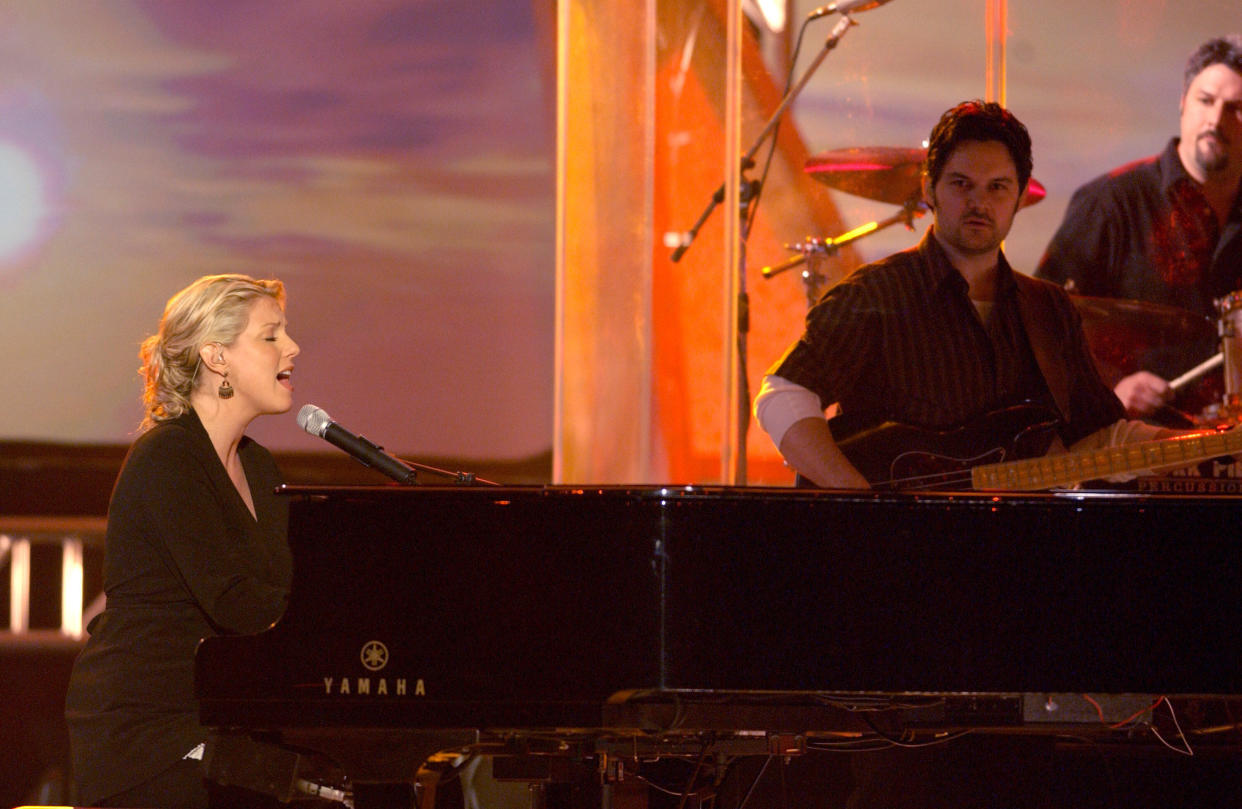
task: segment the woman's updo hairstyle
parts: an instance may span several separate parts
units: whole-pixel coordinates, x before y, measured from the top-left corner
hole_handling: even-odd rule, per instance
[[[244,330],[248,322],[251,306],[261,296],[271,297],[284,309],[285,291],[282,282],[275,280],[258,280],[239,274],[203,276],[175,295],[167,302],[157,333],[143,341],[140,352],[142,363],[140,372],[145,380],[143,398],[146,413],[142,425],[145,430],[158,423],[179,417],[190,409],[190,395],[195,386],[202,346],[211,343],[231,345]]]

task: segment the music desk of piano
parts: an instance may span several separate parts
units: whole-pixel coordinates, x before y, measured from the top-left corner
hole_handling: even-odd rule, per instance
[[[290,533],[295,573],[287,613],[263,634],[206,639],[197,653],[196,684],[202,722],[227,740],[250,738],[325,755],[345,771],[359,808],[403,805],[419,767],[438,750],[471,748],[521,762],[573,759],[606,782],[650,755],[763,754],[870,740],[948,738],[957,731],[1062,734],[1193,746],[1238,739],[1230,696],[1242,694],[1241,498],[1079,492],[1024,495],[828,492],[791,489],[671,487],[290,487]],[[1169,713],[1178,705],[1193,704],[1195,718]],[[215,769],[231,771],[226,751]]]

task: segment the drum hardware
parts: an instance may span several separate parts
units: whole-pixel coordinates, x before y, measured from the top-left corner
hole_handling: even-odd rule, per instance
[[[1242,331],[1239,327],[1239,320],[1242,316],[1242,291],[1235,291],[1214,301],[1215,306],[1219,314],[1218,325],[1224,369],[1224,402],[1226,406],[1237,408],[1242,397],[1242,347],[1239,343],[1242,338]]]
[[[768,279],[805,263],[809,264],[801,273],[809,304],[814,304],[822,290],[826,278],[808,259],[812,257],[828,257],[835,256],[840,247],[896,224],[903,224],[909,230],[914,231],[914,220],[924,215],[930,208],[921,200],[911,199],[906,202],[898,212],[887,218],[862,225],[835,237],[824,239],[809,236],[801,243],[785,246],[798,254],[782,262],[762,269],[762,277]]]
[[[1213,301],[1214,306],[1218,313],[1217,326],[1221,350],[1213,359],[1219,359],[1219,363],[1223,368],[1224,391],[1220,402],[1204,408],[1201,421],[1219,426],[1242,422],[1242,329],[1239,324],[1242,319],[1242,291],[1235,291]]]

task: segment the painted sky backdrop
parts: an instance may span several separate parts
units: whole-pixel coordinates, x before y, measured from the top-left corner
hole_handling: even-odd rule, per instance
[[[281,277],[289,286],[291,331],[304,348],[296,369],[297,401],[318,403],[343,422],[405,451],[515,458],[550,446],[553,283],[553,132],[530,3],[297,0],[293,2],[145,2],[42,0],[0,3],[0,139],[35,155],[46,181],[41,237],[0,266],[0,436],[38,439],[127,442],[139,417],[136,350],[172,293],[201,274],[229,271]],[[296,430],[291,414],[287,424],[256,424],[255,433],[274,446],[321,448]]]
[[[554,255],[554,130],[550,48],[530,2],[462,0],[148,0],[0,0],[0,393],[0,438],[128,443],[140,418],[136,350],[172,293],[203,273],[234,271],[283,278],[290,288],[290,329],[303,348],[295,376],[297,404],[317,403],[347,426],[408,456],[517,458],[547,450],[552,442]],[[1010,0],[1009,103],[1033,131],[1036,177],[1048,188],[1048,200],[1022,212],[1007,247],[1016,266],[1030,270],[1058,222],[1073,187],[1115,165],[1158,151],[1176,129],[1182,65],[1191,49],[1210,35],[1242,27],[1236,0],[1108,0],[1098,3]],[[811,151],[870,145],[917,146],[947,105],[983,94],[985,49],[982,0],[896,0],[864,14],[810,83],[795,107],[795,119]],[[279,449],[322,449],[290,416],[257,421],[253,435]],[[834,193],[846,222],[859,223],[891,214],[890,207]],[[857,244],[866,259],[912,244],[918,236],[895,229]],[[807,61],[831,26],[825,19],[808,35]],[[816,4],[798,0],[795,22]],[[719,161],[711,143],[703,159]]]

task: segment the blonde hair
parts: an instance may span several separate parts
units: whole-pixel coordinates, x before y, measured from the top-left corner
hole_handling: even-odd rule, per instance
[[[251,307],[260,296],[272,297],[283,309],[285,304],[284,284],[278,280],[258,280],[239,274],[203,276],[170,298],[166,305],[157,333],[143,340],[139,354],[142,364],[140,372],[144,379],[143,403],[146,413],[140,429],[148,429],[158,423],[179,417],[190,409],[190,395],[194,388],[200,363],[200,349],[209,343],[232,344],[247,326]]]

